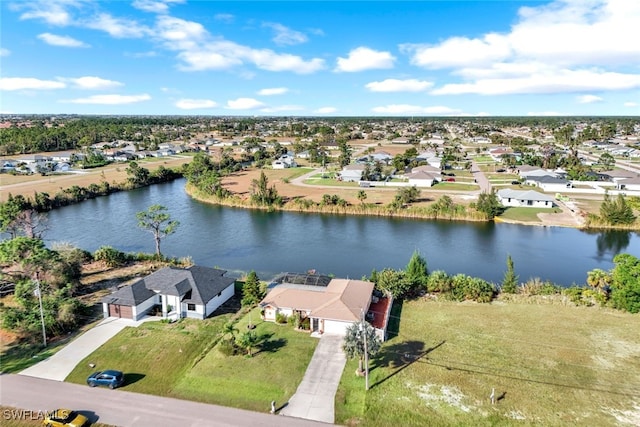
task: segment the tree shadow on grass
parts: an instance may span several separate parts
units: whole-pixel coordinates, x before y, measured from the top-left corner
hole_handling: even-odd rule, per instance
[[[263,341],[261,345],[260,344],[260,349],[257,353],[265,352],[274,353],[284,347],[288,343],[287,339],[283,338],[278,338],[276,339],[271,339]]]
[[[141,380],[146,376],[145,374],[135,373],[126,373],[125,376],[125,380],[123,386],[127,386],[135,383]]]
[[[373,384],[372,388],[380,385],[420,359],[445,344],[445,340],[425,350],[423,341],[405,341],[386,347],[374,360],[375,365],[373,369],[385,367],[395,370],[390,374]]]

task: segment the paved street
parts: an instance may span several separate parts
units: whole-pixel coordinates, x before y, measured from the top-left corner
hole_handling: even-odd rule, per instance
[[[269,405],[265,404],[265,413],[260,413],[188,401],[129,392],[117,389],[96,388],[20,375],[0,374],[0,405],[36,411],[52,410],[63,407],[77,410],[88,416],[90,420],[123,427],[147,427],[170,426],[180,427],[213,426],[250,426],[254,427],[269,426],[318,426],[327,425],[318,422],[269,414]],[[2,417],[10,415],[3,413]]]

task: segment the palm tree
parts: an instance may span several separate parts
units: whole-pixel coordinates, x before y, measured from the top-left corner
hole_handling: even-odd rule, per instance
[[[253,331],[250,331],[243,333],[239,336],[238,340],[238,344],[247,350],[247,355],[252,358],[252,351],[253,347],[257,346],[259,342],[259,338],[257,334]]]
[[[232,322],[228,322],[223,325],[222,331],[224,337],[229,336],[233,340],[235,340],[235,333],[239,332],[239,331]]]
[[[601,269],[595,269],[587,272],[587,284],[593,288],[597,291],[602,294],[606,294],[606,289],[610,284],[612,280],[611,274]]]

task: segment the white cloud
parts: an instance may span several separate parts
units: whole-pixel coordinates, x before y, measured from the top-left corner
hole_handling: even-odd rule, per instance
[[[480,79],[470,83],[451,83],[430,91],[434,95],[470,94],[493,95],[541,93],[570,93],[590,91],[625,90],[640,87],[640,74],[624,74],[620,73],[589,70],[571,70],[566,69],[548,73],[533,74],[525,77]]]
[[[133,7],[147,12],[156,13],[160,14],[168,12],[170,3],[183,3],[183,0],[165,0],[161,1],[151,0],[134,0],[132,4]]]
[[[235,16],[231,14],[225,13],[221,13],[214,15],[214,19],[218,21],[220,21],[224,23],[230,23],[234,22],[235,18]]]
[[[103,79],[99,77],[91,76],[84,76],[77,78],[69,78],[65,79],[61,78],[60,80],[67,81],[73,83],[77,88],[84,89],[96,90],[111,89],[117,87],[123,86],[123,83],[116,81],[111,80]]]
[[[351,50],[347,58],[338,57],[337,61],[337,65],[334,71],[339,72],[355,72],[373,69],[386,69],[393,68],[395,59],[397,59],[388,52],[376,51],[367,47],[358,47],[358,48]]]
[[[151,96],[147,94],[135,95],[125,95],[112,94],[108,95],[95,95],[83,98],[80,98],[62,101],[60,102],[65,102],[77,104],[89,104],[112,105],[130,104],[150,100]]]
[[[398,114],[402,115],[411,114],[422,114],[445,115],[451,115],[458,114],[462,111],[444,106],[435,106],[427,107],[405,104],[393,104],[391,105],[375,107],[371,110],[376,113],[387,114]]]
[[[287,111],[300,111],[306,109],[302,106],[296,105],[283,105],[281,106],[269,107],[261,109],[260,111],[266,113],[275,113]]]
[[[280,87],[278,88],[268,88],[262,89],[256,93],[259,95],[264,96],[280,95],[286,93],[290,90],[289,89],[284,87]]]
[[[604,98],[597,96],[588,94],[586,95],[582,95],[577,97],[578,104],[579,103],[584,104],[602,102]]]
[[[11,53],[12,52],[8,49],[4,48],[0,48],[0,57],[9,56]]]
[[[147,26],[142,25],[135,21],[121,18],[117,18],[105,13],[101,13],[96,16],[81,22],[81,26],[92,29],[103,31],[115,38],[141,38],[151,33],[150,30]]]
[[[158,55],[157,52],[153,51],[148,51],[146,52],[126,52],[125,51],[124,56],[134,58],[146,58],[155,57]]]
[[[89,45],[79,40],[73,38],[69,36],[62,36],[49,33],[43,33],[36,36],[41,40],[50,45],[56,46],[67,47],[89,47]]]
[[[334,113],[338,111],[337,108],[333,107],[321,107],[314,111],[314,113],[321,114],[330,114]]]
[[[272,41],[278,45],[295,45],[304,43],[308,41],[308,39],[306,35],[298,31],[293,30],[281,24],[277,23],[264,23],[263,26],[270,28],[275,31],[275,35],[272,40]]]
[[[640,49],[634,29],[640,20],[640,3],[621,0],[557,0],[550,3],[520,8],[517,18],[509,30],[503,33],[487,33],[476,38],[452,37],[436,44],[400,44],[401,52],[411,54],[411,64],[430,69],[450,69],[453,75],[460,76],[464,81],[450,83],[435,90],[435,94],[473,93],[486,94],[519,93],[554,93],[605,90],[621,90],[638,87],[637,80],[639,74],[626,74],[637,68]],[[605,78],[621,78],[623,82],[605,82]],[[592,82],[586,81],[586,76],[593,76],[598,81]],[[576,76],[577,82],[568,81]]]
[[[68,0],[52,0],[45,2],[15,2],[10,4],[11,10],[27,10],[20,15],[20,20],[37,19],[42,20],[51,25],[62,26],[70,25],[72,19],[71,15],[67,12],[67,7],[72,6],[78,6],[80,2]]]
[[[433,86],[433,82],[422,81],[415,79],[397,80],[399,79],[385,79],[387,80],[373,82],[366,84],[366,88],[373,92],[421,92]]]
[[[10,91],[19,90],[45,90],[66,88],[66,84],[60,81],[44,80],[34,78],[12,77],[4,77],[0,79],[0,90]]]
[[[636,102],[628,101],[630,102],[624,102],[623,106],[628,107],[637,107],[639,104]]]
[[[255,99],[249,98],[239,98],[235,100],[228,100],[226,108],[236,110],[243,110],[256,109],[261,108],[265,106],[265,104]]]
[[[206,99],[181,99],[175,103],[176,107],[187,110],[194,109],[202,109],[213,108],[219,105],[214,101]]]
[[[401,51],[412,55],[411,59],[411,63],[418,66],[434,69],[460,67],[472,64],[476,66],[481,65],[488,65],[492,62],[501,60],[507,58],[511,51],[508,42],[505,37],[492,33],[486,35],[481,39],[471,39],[464,37],[453,37],[436,46],[426,45],[405,44],[400,46]]]

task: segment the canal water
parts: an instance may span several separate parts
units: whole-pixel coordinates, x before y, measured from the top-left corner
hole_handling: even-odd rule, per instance
[[[358,279],[376,269],[405,267],[414,251],[418,250],[426,259],[430,270],[444,270],[450,274],[464,273],[497,283],[501,282],[506,268],[506,257],[511,255],[521,282],[536,277],[566,286],[585,283],[587,271],[596,268],[611,269],[614,255],[625,252],[640,257],[640,238],[638,233],[617,231],[587,232],[571,228],[528,226],[504,224],[381,218],[283,212],[265,212],[208,205],[191,199],[184,191],[185,180],[180,180],[127,192],[122,192],[57,209],[49,213],[49,229],[45,236],[47,243],[68,242],[92,252],[106,244],[126,252],[151,252],[155,250],[153,236],[137,227],[136,213],[156,203],[166,206],[173,219],[181,221],[177,231],[162,241],[162,254],[178,257],[190,256],[196,264],[227,269],[232,276],[255,269],[261,279],[268,279],[281,271],[302,272],[313,269],[319,273]]]

